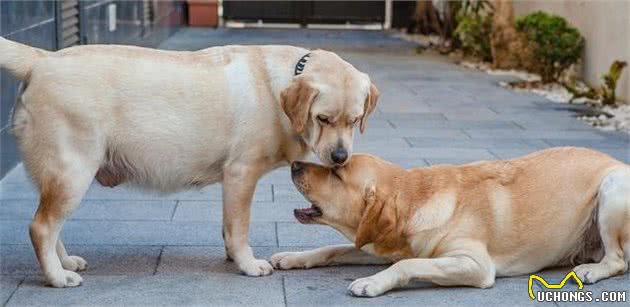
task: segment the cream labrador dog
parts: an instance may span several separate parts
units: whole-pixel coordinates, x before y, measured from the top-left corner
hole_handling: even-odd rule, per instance
[[[578,265],[573,269],[586,284],[626,272],[630,258],[630,166],[601,153],[581,148],[554,148],[507,161],[485,161],[459,166],[445,165],[407,170],[372,156],[355,154],[349,163],[340,169],[298,162],[292,164],[292,175],[295,185],[313,205],[309,208],[295,210],[295,216],[302,223],[330,224],[355,244],[331,246],[303,252],[285,252],[272,256],[272,264],[279,269],[307,268],[338,263],[370,263],[367,252],[395,263],[389,268],[370,277],[355,280],[349,287],[350,293],[357,296],[377,296],[416,279],[447,286],[461,285],[485,288],[493,286],[496,276],[511,276],[532,273],[547,267],[561,265]]]
[[[291,46],[237,46],[215,47],[193,52],[172,52],[126,46],[89,45],[70,48],[55,52],[40,50],[0,38],[0,65],[24,82],[13,116],[13,131],[22,154],[25,167],[40,191],[40,204],[30,227],[31,240],[47,281],[54,287],[78,286],[83,280],[75,271],[86,269],[86,260],[76,256],[68,256],[59,235],[64,221],[79,204],[94,178],[105,186],[114,186],[125,182],[164,192],[203,187],[216,182],[223,182],[224,238],[228,257],[234,260],[244,275],[257,276],[270,274],[274,268],[266,261],[256,259],[248,242],[250,204],[257,181],[265,172],[299,159],[312,150],[326,165],[343,165],[352,153],[353,128],[357,125],[364,131],[368,115],[375,109],[378,91],[367,76],[333,53],[321,50],[311,51]]]

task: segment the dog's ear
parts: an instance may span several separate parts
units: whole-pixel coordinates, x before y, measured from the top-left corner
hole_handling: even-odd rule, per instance
[[[375,186],[367,187],[364,198],[366,203],[357,231],[355,238],[355,246],[359,249],[365,245],[371,243],[379,244],[379,248],[386,248],[391,245],[398,245],[397,241],[401,239],[398,235],[397,214],[397,208],[398,195],[397,193],[385,199],[379,199],[376,192]]]
[[[281,105],[285,113],[291,121],[294,130],[299,134],[303,132],[307,122],[310,109],[313,101],[318,94],[318,90],[309,85],[307,80],[302,77],[296,77],[290,86],[282,91],[280,95]]]
[[[367,119],[368,115],[372,113],[375,108],[380,94],[378,90],[374,84],[370,83],[368,94],[364,103],[364,112],[361,118],[360,123],[360,133],[364,133],[367,123]]]

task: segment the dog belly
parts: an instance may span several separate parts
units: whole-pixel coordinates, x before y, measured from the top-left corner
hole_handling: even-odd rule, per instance
[[[599,261],[603,255],[601,239],[597,229],[594,216],[590,216],[583,225],[573,228],[568,232],[574,235],[563,236],[563,239],[555,241],[549,238],[543,242],[531,242],[526,246],[512,250],[512,252],[501,255],[492,255],[496,268],[497,276],[511,276],[534,273],[546,268],[571,265],[575,265],[588,262]]]
[[[227,156],[223,147],[218,143],[213,146],[203,141],[177,143],[173,140],[165,142],[150,142],[137,140],[129,137],[124,143],[111,144],[106,152],[104,161],[96,174],[95,179],[103,186],[113,187],[125,183],[140,187],[165,193],[170,193],[192,188],[200,188],[222,180],[224,162]],[[145,136],[145,138],[151,140],[151,134]],[[186,139],[183,137],[178,140]]]

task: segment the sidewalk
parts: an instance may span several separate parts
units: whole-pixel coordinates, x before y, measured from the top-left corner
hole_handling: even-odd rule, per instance
[[[36,207],[37,194],[18,165],[0,184],[0,303],[12,306],[35,305],[268,305],[411,305],[418,306],[485,305],[489,306],[545,304],[531,302],[527,293],[527,276],[499,279],[492,289],[442,288],[426,283],[416,283],[374,299],[353,298],[345,290],[352,280],[373,274],[384,268],[377,266],[349,266],[290,271],[276,271],[272,276],[255,278],[241,276],[233,263],[225,261],[221,229],[221,190],[219,185],[163,197],[120,188],[111,189],[93,185],[81,206],[65,224],[62,236],[70,254],[82,255],[89,263],[88,271],[82,273],[84,284],[79,288],[57,289],[45,287],[28,235],[28,225]],[[381,32],[347,32],[294,30],[184,29],[165,42],[161,48],[187,50],[226,44],[290,44],[334,50],[361,70],[368,73],[381,92],[378,108],[368,122],[366,134],[356,136],[355,152],[370,152],[407,167],[490,159],[509,158],[547,147],[573,145],[598,149],[630,163],[630,140],[628,135],[598,131],[572,117],[580,107],[555,104],[533,94],[514,93],[496,85],[500,78],[454,65],[442,59],[416,55],[412,44],[392,38]],[[291,209],[307,205],[291,184],[288,168],[282,168],[267,175],[260,181],[254,197],[250,241],[258,258],[268,258],[277,251],[300,250],[348,241],[330,228],[296,223]],[[595,293],[605,290],[629,290],[630,276],[626,274],[584,288]],[[540,275],[557,284],[568,270],[550,270]]]

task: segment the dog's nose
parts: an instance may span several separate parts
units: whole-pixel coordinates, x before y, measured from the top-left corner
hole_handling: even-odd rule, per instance
[[[305,163],[298,161],[296,161],[292,163],[291,167],[291,171],[293,175],[295,175],[300,173],[303,171],[305,164]]]
[[[344,148],[340,147],[336,149],[331,153],[331,158],[333,162],[337,164],[341,164],[345,162],[348,157],[348,153]]]

